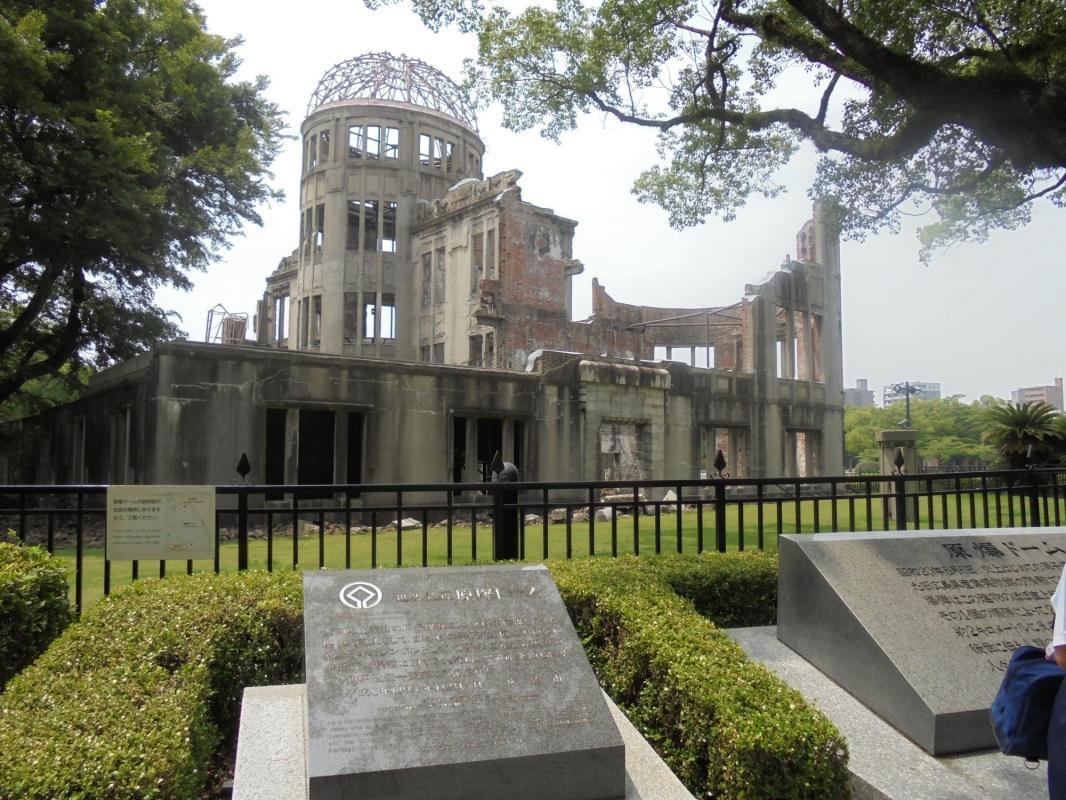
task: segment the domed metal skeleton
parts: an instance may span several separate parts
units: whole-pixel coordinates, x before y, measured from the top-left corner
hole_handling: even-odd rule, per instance
[[[441,112],[477,131],[475,112],[462,89],[442,72],[420,60],[382,52],[362,55],[335,65],[321,78],[313,93],[308,105],[307,115],[325,103],[351,99],[372,99],[402,102]]]

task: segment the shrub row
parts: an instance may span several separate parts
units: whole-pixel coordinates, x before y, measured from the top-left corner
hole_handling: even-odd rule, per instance
[[[636,564],[627,563],[620,569],[631,570],[636,566],[651,573],[664,582],[679,595],[690,600],[698,613],[722,628],[772,625],[776,623],[777,585],[778,572],[776,554],[756,551],[728,554],[706,553],[699,556],[683,555],[669,555],[640,561]]]
[[[232,745],[243,687],[298,681],[302,673],[302,598],[298,574],[247,573],[242,575],[175,577],[160,581],[142,581],[91,608],[32,665],[14,678],[0,699],[0,797],[4,800],[42,800],[46,798],[200,798],[204,791],[212,758]]]
[[[66,627],[70,620],[65,569],[61,562],[39,547],[29,547],[14,543],[0,542],[0,691],[10,679],[41,654]]]
[[[301,592],[298,574],[248,573],[139,582],[89,610],[0,696],[0,800],[59,798],[185,798],[202,796],[213,759],[231,752],[243,687],[300,680],[302,663]],[[731,626],[772,622],[776,587],[776,560],[765,553],[584,560],[549,565],[603,685],[696,796],[725,798],[834,798],[847,796],[846,748],[834,728],[774,676],[751,661],[709,619]]]
[[[772,617],[773,602],[760,613],[753,608],[773,594],[768,577],[777,570],[766,556],[751,554],[553,562],[550,567],[601,683],[687,787],[698,797],[757,799],[850,797],[846,742],[829,722],[772,673],[751,660],[711,619],[761,623]]]

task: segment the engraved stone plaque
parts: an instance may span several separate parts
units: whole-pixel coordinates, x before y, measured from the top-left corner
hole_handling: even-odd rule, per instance
[[[624,745],[549,572],[541,566],[495,566],[487,567],[306,572],[304,578],[309,800],[331,800],[348,797],[456,800],[550,798],[554,800],[614,800],[625,796]]]
[[[1049,601],[1066,561],[1066,531],[1060,528],[887,533],[791,535],[781,536],[779,565],[778,638],[928,752],[938,755],[996,747],[987,713],[1012,651],[1021,644],[1045,645],[1050,638],[1051,610]]]

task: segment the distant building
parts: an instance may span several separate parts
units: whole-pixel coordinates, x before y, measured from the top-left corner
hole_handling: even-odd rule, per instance
[[[1046,386],[1022,387],[1011,393],[1011,401],[1016,404],[1020,404],[1028,402],[1043,402],[1060,411],[1064,410],[1063,378],[1059,377],[1055,379],[1054,385]]]
[[[910,395],[912,400],[932,400],[941,398],[941,386],[939,382],[929,382],[911,381],[891,384],[883,387],[883,400],[882,405],[887,408],[891,404],[904,401],[906,397],[906,385],[910,386]]]
[[[868,379],[856,379],[856,388],[846,388],[844,391],[844,402],[845,406],[849,406],[870,407],[874,406],[874,392],[868,389]]]

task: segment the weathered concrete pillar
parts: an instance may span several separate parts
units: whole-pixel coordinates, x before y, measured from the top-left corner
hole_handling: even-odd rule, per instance
[[[782,372],[782,377],[789,379],[796,379],[796,336],[795,313],[793,308],[790,305],[786,310],[786,322],[785,339],[783,345],[784,362]]]
[[[880,474],[890,475],[897,470],[896,462],[898,456],[902,451],[903,459],[902,473],[908,475],[916,475],[918,471],[918,453],[916,443],[918,432],[910,429],[899,429],[875,432],[875,439],[880,449]],[[881,483],[880,490],[883,494],[891,495],[896,492],[895,481],[885,481]],[[897,520],[897,502],[889,502],[888,507],[889,519]],[[907,484],[905,491],[909,493],[917,484]]]
[[[896,468],[895,461],[899,450],[903,451],[904,462],[903,473],[909,475],[914,475],[918,473],[918,453],[916,443],[918,431],[909,429],[898,429],[875,432],[875,439],[880,449],[880,474],[891,475]]]

